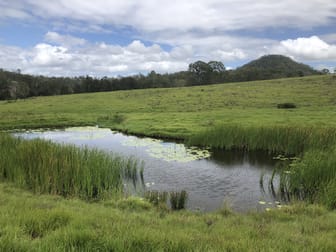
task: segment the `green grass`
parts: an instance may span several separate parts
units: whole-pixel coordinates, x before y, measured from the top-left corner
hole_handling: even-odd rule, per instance
[[[263,213],[239,215],[234,213],[226,206],[217,213],[207,214],[191,213],[183,210],[175,213],[161,207],[155,208],[147,201],[134,198],[107,200],[92,204],[76,200],[65,200],[56,196],[39,196],[21,191],[5,184],[0,184],[0,251],[198,251],[335,251],[336,212],[327,210],[319,204],[335,209],[336,182],[335,136],[336,122],[336,79],[329,76],[308,77],[182,88],[139,90],[33,98],[14,102],[0,101],[0,129],[52,127],[83,125],[98,125],[137,134],[185,139],[192,143],[223,148],[261,149],[279,153],[296,154],[299,159],[280,171],[282,187],[294,196],[316,204],[296,203],[292,206]],[[53,147],[48,148],[40,163],[36,163],[38,155],[32,153],[39,145],[44,150],[46,143],[42,142],[20,149],[17,144],[0,146],[2,173],[6,170],[6,180],[32,189],[37,192],[54,192],[43,182],[54,170],[43,171],[42,167],[48,166]],[[83,176],[101,181],[103,169],[92,175]],[[122,173],[131,177],[135,175],[134,168],[130,165]],[[279,109],[278,104],[295,104],[295,109]],[[21,152],[17,159],[21,160],[21,168],[12,157]],[[65,178],[73,178],[70,167],[65,174]],[[74,159],[75,168],[82,159]],[[11,173],[16,174],[13,180],[9,179]],[[78,176],[78,183],[86,183]],[[84,168],[86,174],[94,171]],[[60,154],[62,162],[68,160]],[[95,153],[89,160],[96,160]],[[92,161],[94,167],[101,166]]]
[[[132,159],[127,159],[101,151],[94,149],[80,148],[70,145],[62,145],[38,139],[28,141],[20,138],[16,138],[0,132],[0,151],[1,155],[0,164],[0,179],[3,181],[9,181],[19,186],[29,189],[36,193],[45,193],[61,195],[67,197],[71,197],[75,196],[85,199],[99,199],[122,193],[123,179],[137,179],[138,167],[137,161]]]
[[[336,127],[336,80],[328,76],[313,76],[315,77],[296,78],[204,86],[180,88],[139,90],[82,94],[72,95],[33,98],[9,103],[5,101],[0,102],[0,129],[48,127],[54,127],[80,125],[98,125],[140,134],[181,138],[188,137],[215,125],[263,126],[324,127]],[[290,102],[297,105],[297,109],[278,109],[277,104]]]
[[[331,251],[335,251],[336,219],[336,212],[328,211],[322,207],[318,206],[299,204],[289,207],[256,214],[252,213],[241,215],[222,211],[210,214],[196,214],[185,211],[173,212],[153,207],[148,202],[132,198],[116,201],[115,200],[89,204],[76,199],[65,199],[61,197],[41,195],[37,196],[25,191],[19,190],[8,184],[1,183],[0,188],[0,251],[184,251]]]

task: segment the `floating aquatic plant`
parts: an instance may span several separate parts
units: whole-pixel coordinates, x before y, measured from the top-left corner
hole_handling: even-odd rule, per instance
[[[111,129],[95,127],[91,126],[93,127],[73,127],[67,128],[66,127],[65,132],[74,133],[76,134],[71,134],[71,139],[78,140],[90,140],[103,138],[112,133]]]
[[[210,152],[206,149],[202,149],[195,147],[187,147],[183,144],[173,143],[163,142],[165,141],[149,138],[137,138],[133,137],[121,143],[125,146],[146,147],[146,152],[152,157],[162,159],[166,161],[188,162],[196,160],[203,159],[210,157]]]

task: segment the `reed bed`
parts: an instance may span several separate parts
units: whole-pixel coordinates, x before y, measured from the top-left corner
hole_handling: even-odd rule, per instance
[[[233,125],[220,125],[194,135],[189,139],[188,144],[207,146],[225,149],[259,150],[266,150],[273,153],[296,154],[300,154],[310,149],[315,149],[326,150],[335,145],[336,143],[336,128],[297,127],[292,126],[282,127],[244,127]]]
[[[132,179],[136,179],[137,169],[137,161],[132,159],[127,159],[95,149],[81,148],[71,145],[62,145],[39,139],[31,140],[26,140],[1,133],[0,136],[0,179],[4,181],[8,181],[22,187],[27,188],[36,193],[45,193],[61,195],[67,197],[75,196],[85,199],[100,199],[121,193],[122,189],[122,182],[124,178]]]
[[[336,209],[336,128],[292,127],[262,127],[258,128],[250,127],[228,126],[218,126],[196,135],[189,140],[189,144],[207,146],[226,149],[257,150],[266,150],[272,153],[281,153],[287,155],[296,155],[294,159],[284,157],[288,162],[282,162],[282,167],[276,169],[270,181],[271,188],[274,192],[273,181],[275,173],[280,174],[279,192],[285,200],[294,199],[305,200],[310,202],[323,204],[332,209]],[[264,178],[261,177],[261,185]]]
[[[336,209],[336,148],[334,147],[327,151],[313,150],[307,151],[302,158],[295,161],[285,170],[282,171],[280,175],[283,182],[283,187],[285,191],[290,193],[292,197],[302,200],[306,200],[312,203],[320,203],[332,209]]]

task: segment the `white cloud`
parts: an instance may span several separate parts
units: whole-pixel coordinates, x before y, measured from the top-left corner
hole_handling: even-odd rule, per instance
[[[0,3],[0,7],[1,11],[0,20],[3,19],[9,18],[20,19],[20,20],[29,18],[31,17],[27,9],[24,9],[24,8],[21,1],[11,0],[13,1],[1,2]]]
[[[57,20],[72,20],[72,22],[66,22],[72,24],[76,21],[83,22],[95,26],[109,25],[110,26],[129,26],[142,32],[155,32],[168,30],[189,31],[196,29],[209,31],[215,29],[224,31],[241,29],[260,28],[289,27],[287,26],[303,29],[307,29],[327,24],[331,21],[331,17],[335,17],[336,2],[333,0],[315,0],[303,1],[286,0],[278,1],[262,0],[254,1],[238,0],[234,1],[230,0],[174,0],[168,1],[146,0],[139,1],[135,0],[129,0],[125,1],[113,0],[108,1],[104,0],[87,1],[77,0],[56,0],[52,1],[38,0],[17,0],[5,4],[6,8],[10,8],[24,13],[30,17],[30,12],[34,17],[48,20],[52,19]],[[17,8],[18,5],[22,7]]]
[[[30,62],[32,65],[44,67],[46,66],[50,67],[59,66],[63,66],[67,65],[72,59],[73,57],[70,52],[69,54],[67,48],[59,46],[53,46],[48,44],[42,43],[44,44],[37,44],[34,49],[33,52],[34,55]]]
[[[312,36],[308,38],[302,37],[304,38],[290,39],[281,41],[279,45],[273,50],[279,53],[288,55],[300,60],[336,60],[336,45],[329,44],[322,40],[316,36]]]
[[[83,45],[87,42],[85,39],[79,38],[69,35],[62,35],[56,32],[50,32],[50,31],[45,34],[45,41],[52,43],[55,43],[59,45],[71,47],[72,46]]]
[[[89,74],[99,76],[137,73],[153,70],[160,72],[172,72],[187,69],[188,64],[197,60],[220,60],[226,65],[234,65],[238,62],[248,61],[266,54],[283,54],[299,60],[336,60],[335,52],[336,34],[279,41],[267,38],[253,37],[253,31],[258,30],[260,35],[266,29],[277,29],[288,28],[310,31],[315,27],[332,25],[336,14],[336,0],[315,0],[303,1],[286,0],[280,1],[260,0],[256,1],[242,0],[174,0],[168,1],[146,0],[139,1],[99,0],[92,1],[72,0],[13,0],[0,2],[1,15],[0,22],[16,19],[41,24],[51,30],[44,35],[44,39],[31,48],[25,49],[7,46],[0,46],[0,67],[20,68],[29,73],[56,75],[74,75]],[[84,33],[88,31],[98,33],[109,32],[117,37],[121,31],[133,41],[127,45],[122,46],[101,41],[90,41],[70,35],[73,30]],[[170,45],[171,51],[163,50],[160,44]],[[242,30],[249,30],[251,35],[240,35]],[[152,41],[150,45],[141,41]]]
[[[24,73],[60,76],[76,76],[89,74],[95,76],[111,76],[135,74],[142,72],[148,72],[152,70],[159,72],[173,72],[186,69],[188,65],[184,58],[179,58],[175,55],[179,48],[175,48],[174,53],[165,52],[158,44],[147,46],[137,39],[128,45],[124,46],[113,45],[104,43],[90,43],[86,42],[83,46],[79,42],[80,46],[73,46],[73,42],[70,47],[63,46],[59,46],[46,43],[40,43],[29,49],[23,49],[18,47],[0,46],[0,67],[4,65],[6,69],[13,70],[20,68]],[[59,34],[55,34],[48,32],[46,38],[52,34],[56,39],[65,37]],[[71,37],[75,41],[81,41],[79,38]]]

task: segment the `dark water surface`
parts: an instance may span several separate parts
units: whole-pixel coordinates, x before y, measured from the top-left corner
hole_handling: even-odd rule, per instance
[[[277,206],[281,203],[268,191],[268,182],[276,163],[272,156],[264,152],[253,152],[249,153],[234,151],[213,150],[201,149],[193,147],[189,148],[179,143],[164,141],[148,138],[141,138],[126,135],[106,129],[102,129],[94,127],[77,127],[63,130],[41,131],[32,131],[15,134],[29,139],[38,138],[51,140],[60,143],[70,143],[80,146],[84,145],[127,156],[132,156],[139,160],[144,162],[144,170],[145,190],[177,191],[186,190],[189,196],[187,206],[190,210],[212,211],[220,208],[225,200],[236,211],[261,210]],[[264,180],[264,191],[260,186],[260,178],[263,174]],[[143,188],[137,193],[142,194]]]

